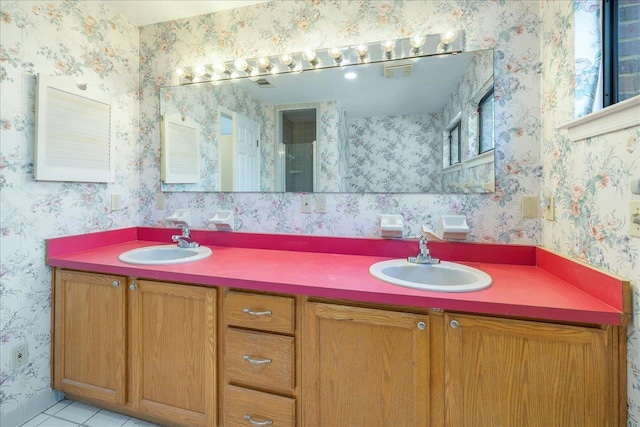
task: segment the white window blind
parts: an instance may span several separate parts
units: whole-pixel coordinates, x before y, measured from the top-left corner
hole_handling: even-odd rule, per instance
[[[200,156],[199,149],[199,127],[193,119],[176,114],[170,114],[163,117],[161,129],[162,161],[162,169],[161,173],[163,182],[172,184],[183,183],[199,183],[200,179],[199,160]]]
[[[55,181],[114,182],[113,151],[111,140],[111,111],[110,98],[96,89],[88,89],[86,85],[76,85],[72,77],[57,77],[38,75],[35,164],[36,180]]]

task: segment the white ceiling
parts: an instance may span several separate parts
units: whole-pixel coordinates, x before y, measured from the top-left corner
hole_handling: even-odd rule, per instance
[[[224,10],[247,6],[268,1],[264,0],[255,1],[251,0],[237,0],[233,1],[219,0],[188,0],[184,1],[162,0],[103,0],[103,2],[115,12],[123,15],[138,26],[142,26],[162,22],[217,12]]]

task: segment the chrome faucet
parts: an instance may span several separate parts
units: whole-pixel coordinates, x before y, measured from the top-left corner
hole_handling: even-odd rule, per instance
[[[182,231],[181,235],[172,235],[172,241],[177,243],[178,247],[183,248],[196,248],[200,246],[199,244],[190,237],[190,230],[186,224],[178,224]]]
[[[436,264],[440,263],[440,260],[431,256],[428,248],[428,244],[426,236],[422,235],[419,241],[419,246],[420,252],[414,257],[408,257],[407,260],[409,263],[424,264]]]

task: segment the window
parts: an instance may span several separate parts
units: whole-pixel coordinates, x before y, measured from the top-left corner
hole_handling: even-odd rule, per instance
[[[456,164],[461,163],[461,122],[459,119],[449,130],[449,164],[452,165]]]
[[[640,0],[603,0],[602,13],[603,88],[603,107],[615,104],[640,94],[640,30]]]
[[[494,147],[494,92],[492,87],[480,101],[478,105],[478,138],[479,142],[478,147],[478,155],[492,150]]]

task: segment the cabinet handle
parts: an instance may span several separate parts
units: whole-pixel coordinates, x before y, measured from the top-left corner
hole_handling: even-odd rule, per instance
[[[120,283],[119,281],[115,280],[114,282],[113,280],[112,286],[114,287],[118,287]]]
[[[249,308],[244,308],[243,311],[245,313],[254,316],[267,316],[272,314],[272,312],[271,310],[261,311],[260,312],[254,311]]]
[[[426,329],[426,323],[423,321],[419,321],[417,324],[417,328],[422,331]]]
[[[244,355],[243,358],[245,360],[252,364],[258,365],[261,364],[270,364],[273,360],[268,358],[260,359],[256,359],[248,355]]]
[[[456,320],[452,320],[450,323],[450,327],[454,329],[458,329],[460,325],[458,321]]]
[[[137,289],[137,285],[134,283],[133,283],[129,285],[129,289],[132,291],[135,291]]]
[[[250,415],[246,414],[245,414],[244,418],[249,421],[252,425],[259,426],[273,425],[273,421],[268,419],[264,421],[257,421],[253,419]]]

